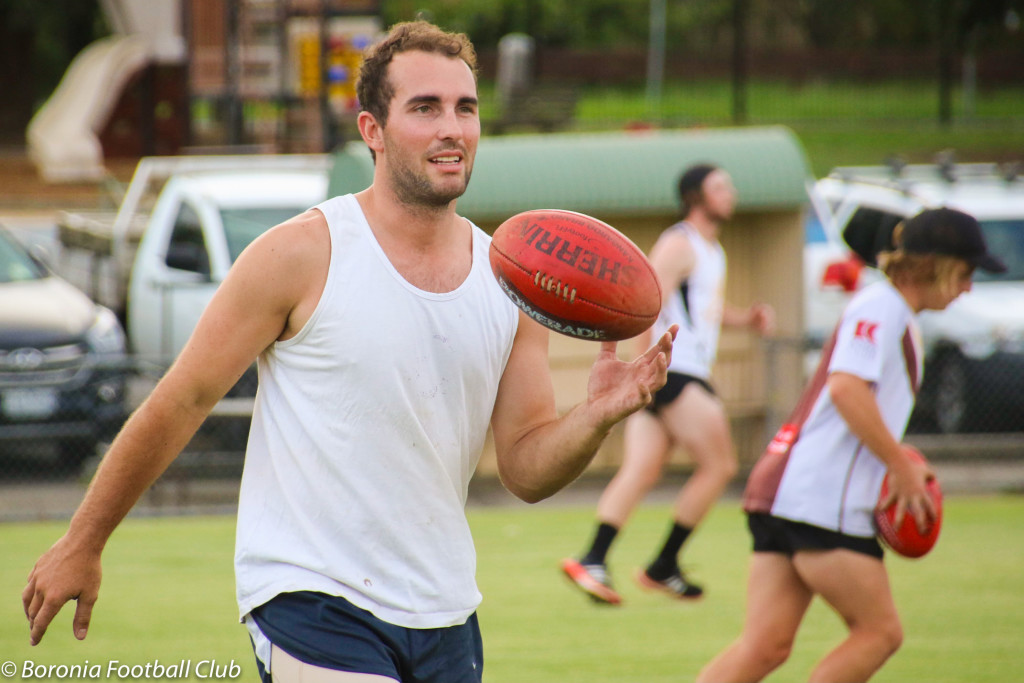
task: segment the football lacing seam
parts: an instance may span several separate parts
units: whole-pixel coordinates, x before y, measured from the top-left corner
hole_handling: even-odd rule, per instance
[[[534,284],[548,292],[553,292],[564,300],[570,303],[574,303],[576,296],[576,289],[551,276],[546,275],[540,271],[536,271],[534,278]]]
[[[590,300],[585,297],[580,297],[581,303],[590,306],[612,312],[617,315],[632,318],[648,318],[657,316],[657,312],[651,313],[641,313],[625,311]],[[522,265],[500,249],[492,245],[494,250],[509,266],[527,274],[530,272],[528,268]],[[575,289],[573,295],[575,297]]]

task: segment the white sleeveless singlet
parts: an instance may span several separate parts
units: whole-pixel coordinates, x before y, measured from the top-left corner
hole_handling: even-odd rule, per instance
[[[235,556],[237,595],[241,617],[281,592],[308,590],[340,596],[387,622],[410,628],[432,628],[463,624],[482,599],[475,583],[475,551],[464,511],[468,485],[482,451],[498,387],[511,350],[519,312],[499,288],[488,263],[489,236],[473,225],[473,266],[466,280],[454,291],[438,294],[413,287],[395,270],[374,237],[355,197],[346,194],[318,205],[330,228],[331,256],[326,286],[311,318],[294,338],[274,344],[258,358],[259,383],[241,486]]]
[[[706,380],[710,379],[711,371],[716,356],[723,312],[726,276],[726,258],[724,250],[718,242],[710,242],[702,236],[696,228],[684,221],[671,226],[668,230],[683,231],[689,239],[695,253],[695,265],[689,276],[670,296],[663,307],[653,329],[653,338],[658,338],[673,324],[679,324],[679,331],[674,342],[669,371],[689,375]]]

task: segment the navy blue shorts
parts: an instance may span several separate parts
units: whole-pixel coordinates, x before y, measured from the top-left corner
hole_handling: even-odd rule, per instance
[[[804,523],[797,522],[761,513],[749,513],[748,518],[748,526],[753,537],[753,552],[768,552],[781,553],[791,557],[797,552],[807,550],[826,550],[845,549],[882,559],[884,554],[882,548],[875,537],[864,537],[854,536]]]
[[[342,671],[387,676],[399,681],[421,683],[481,683],[483,664],[482,642],[476,613],[464,624],[445,628],[425,629],[404,628],[383,621],[342,598],[313,592],[282,593],[253,611],[251,615],[262,632],[272,643],[294,657],[308,664]],[[260,676],[263,683],[271,683],[271,677],[257,659]]]
[[[690,375],[670,371],[667,376],[667,383],[655,393],[652,403],[646,406],[646,410],[656,414],[660,408],[671,403],[678,398],[689,383],[695,382],[701,386],[711,395],[715,395],[714,389],[706,380]]]

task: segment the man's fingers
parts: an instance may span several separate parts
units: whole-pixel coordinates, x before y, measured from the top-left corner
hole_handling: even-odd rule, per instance
[[[79,640],[84,640],[87,634],[93,608],[95,602],[95,598],[90,598],[80,597],[78,600],[75,615],[73,621],[73,630],[75,637]]]
[[[678,326],[674,325],[671,329],[663,334],[640,358],[645,362],[651,362],[659,355],[665,355],[667,360],[671,353],[672,343]]]
[[[28,583],[22,593],[23,610],[27,618],[31,621],[31,606],[35,593],[35,581],[34,576],[30,575]]]
[[[26,607],[26,615],[31,625],[34,622],[45,601],[45,596],[42,590],[37,590],[33,586],[33,592]]]
[[[36,614],[30,618],[30,641],[33,646],[39,643],[44,635],[50,623],[63,604],[63,602],[48,602],[44,601]]]

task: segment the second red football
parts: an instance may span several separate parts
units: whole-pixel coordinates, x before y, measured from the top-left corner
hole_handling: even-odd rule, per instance
[[[874,513],[875,523],[880,538],[897,553],[906,557],[915,558],[921,557],[931,551],[937,541],[942,525],[943,494],[937,478],[930,478],[927,483],[927,491],[936,510],[937,515],[928,528],[923,532],[919,530],[911,514],[906,513],[900,525],[895,526],[895,503],[885,508],[877,507]],[[918,462],[927,462],[922,453],[912,446],[903,443],[902,448],[907,455]],[[879,497],[880,505],[889,495],[889,477],[887,473],[883,481]]]

